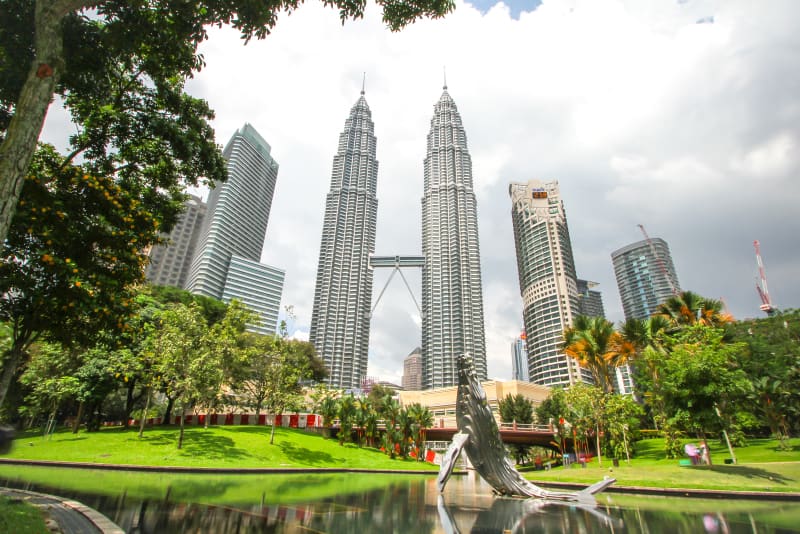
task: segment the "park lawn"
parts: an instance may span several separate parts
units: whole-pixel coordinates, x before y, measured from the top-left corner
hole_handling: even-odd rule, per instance
[[[0,532],[19,534],[49,534],[44,518],[40,509],[33,505],[18,499],[10,499],[0,495]]]
[[[17,438],[7,458],[18,459],[134,465],[237,468],[336,468],[414,470],[437,471],[437,466],[412,460],[394,459],[376,449],[359,447],[353,444],[339,445],[336,440],[324,438],[317,434],[298,429],[276,428],[274,444],[269,443],[271,428],[262,426],[232,426],[188,427],[185,432],[183,448],[177,449],[178,427],[167,426],[146,429],[142,438],[138,438],[138,429],[105,428],[97,432],[73,434],[67,430],[57,432],[45,439],[39,433],[25,432]]]
[[[663,439],[648,439],[636,443],[636,454],[629,466],[623,458],[618,467],[612,467],[612,460],[608,458],[592,459],[585,468],[575,464],[567,468],[558,467],[548,471],[525,472],[525,476],[532,480],[543,482],[572,482],[590,484],[606,476],[617,478],[616,485],[662,488],[710,489],[737,491],[800,492],[800,439],[791,440],[792,449],[787,451],[777,450],[777,441],[769,439],[750,439],[748,447],[734,449],[737,459],[737,465],[725,465],[723,459],[729,457],[727,447],[715,442],[709,442],[713,466],[680,467],[678,459],[664,459]]]

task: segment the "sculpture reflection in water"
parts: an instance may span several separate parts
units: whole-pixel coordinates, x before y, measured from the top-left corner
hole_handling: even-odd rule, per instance
[[[594,495],[614,483],[616,479],[606,478],[579,492],[565,492],[545,490],[522,477],[512,464],[508,457],[496,423],[469,356],[464,355],[457,358],[458,374],[458,387],[456,407],[456,419],[459,432],[455,435],[443,458],[437,482],[440,493],[443,491],[460,453],[464,451],[476,472],[493,487],[495,493],[504,496],[518,496],[591,505],[595,504]]]

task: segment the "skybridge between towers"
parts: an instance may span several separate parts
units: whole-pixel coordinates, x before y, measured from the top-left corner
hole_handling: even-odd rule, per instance
[[[424,256],[381,256],[371,255],[369,259],[369,264],[371,268],[392,268],[393,270],[380,293],[373,306],[370,313],[371,318],[389,284],[396,273],[399,273],[417,309],[421,316],[421,309],[415,296],[401,269],[406,268],[420,268],[424,267],[425,260]]]

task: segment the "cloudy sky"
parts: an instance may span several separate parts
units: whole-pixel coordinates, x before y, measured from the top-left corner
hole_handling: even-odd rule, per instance
[[[224,145],[238,127],[249,121],[270,144],[280,168],[262,261],[287,270],[283,304],[294,306],[293,334],[308,336],[325,198],[338,137],[361,89],[363,72],[378,141],[378,221],[376,254],[419,254],[423,161],[433,107],[441,94],[445,68],[449,92],[459,107],[468,137],[478,206],[489,377],[511,378],[510,344],[522,327],[522,307],[518,284],[508,190],[509,181],[558,180],[568,217],[578,276],[599,282],[608,318],[616,322],[624,318],[609,255],[613,250],[643,238],[636,224],[669,242],[681,287],[724,301],[737,319],[759,316],[753,239],[760,240],[773,302],[779,307],[800,307],[800,285],[796,280],[800,263],[800,154],[800,3],[793,0],[748,1],[534,0],[500,3],[457,0],[456,11],[442,20],[419,22],[394,35],[383,27],[377,7],[370,5],[363,20],[340,23],[337,12],[312,1],[280,20],[271,37],[245,45],[231,29],[214,30],[201,49],[208,66],[186,86],[189,93],[207,99],[216,113],[217,142]],[[419,313],[402,281],[396,276],[373,313],[368,374],[399,382],[403,358],[420,343]],[[383,288],[390,271],[375,271],[373,300]],[[420,302],[420,273],[405,273]]]

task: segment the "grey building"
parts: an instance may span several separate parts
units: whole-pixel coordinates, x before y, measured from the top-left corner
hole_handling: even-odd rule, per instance
[[[183,287],[188,276],[191,264],[206,212],[206,204],[198,197],[191,195],[185,203],[185,210],[168,236],[164,236],[167,240],[164,244],[152,247],[149,253],[149,263],[145,271],[146,278],[152,285]]]
[[[327,194],[309,337],[320,358],[324,360],[330,374],[327,381],[332,387],[349,389],[360,388],[367,371],[371,300],[373,276],[368,257],[374,252],[378,200],[376,196],[378,164],[376,157],[376,140],[371,113],[362,91],[360,97],[352,108],[339,137],[338,149],[333,161],[330,190]]]
[[[231,137],[222,154],[227,160],[228,180],[210,191],[206,218],[186,285],[188,291],[227,301],[235,297],[242,300],[249,294],[248,307],[259,313],[262,324],[250,326],[253,330],[275,333],[283,281],[283,271],[266,266],[256,267],[260,260],[278,173],[278,163],[270,156],[271,147],[250,124],[246,124]]]
[[[599,284],[587,280],[577,279],[577,285],[579,296],[579,305],[578,314],[590,317],[605,317],[601,293],[593,288]]]
[[[526,342],[524,338],[520,337],[513,341],[511,345],[512,367],[512,380],[529,381]]]
[[[417,347],[404,359],[403,368],[404,370],[402,378],[402,389],[408,391],[416,391],[422,389],[422,359],[421,348]]]
[[[531,383],[548,386],[568,386],[581,381],[591,382],[591,374],[562,352],[563,332],[579,313],[580,303],[576,274],[566,215],[557,181],[545,182],[534,180],[525,183],[511,183],[509,187],[520,290],[523,301],[523,319],[527,337],[528,369]]]
[[[457,385],[456,357],[466,353],[472,357],[479,380],[485,380],[487,375],[481,276],[476,200],[473,188],[472,168],[466,135],[459,112],[446,87],[435,107],[427,142],[427,152],[424,162],[424,186],[422,202],[422,251],[425,259],[422,274],[422,337],[423,389],[429,389]]]
[[[658,306],[680,290],[677,276],[667,243],[661,238],[651,238],[650,243],[646,240],[636,242],[614,251],[611,255],[624,313],[626,319],[636,318],[641,319],[647,318],[657,311]]]

